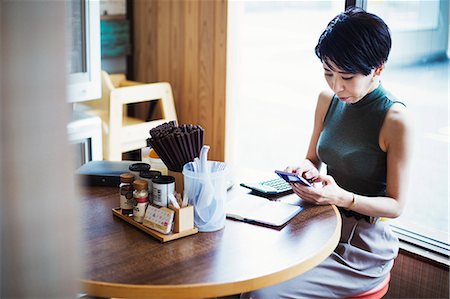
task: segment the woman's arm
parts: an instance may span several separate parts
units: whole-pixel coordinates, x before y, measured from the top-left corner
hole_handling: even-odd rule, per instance
[[[319,94],[315,112],[314,125],[307,153],[306,158],[313,163],[319,171],[322,164],[317,155],[317,145],[320,134],[323,128],[323,123],[332,99],[333,95],[330,91],[324,91]]]
[[[323,182],[323,188],[309,188],[301,186],[298,184],[293,185],[294,190],[299,196],[308,201],[318,204],[334,204],[341,207],[348,208],[354,211],[368,216],[396,218],[402,213],[406,201],[405,196],[407,187],[411,150],[411,143],[412,127],[411,122],[405,108],[396,104],[388,111],[380,133],[380,139],[379,141],[381,149],[387,152],[387,185],[386,196],[380,197],[371,197],[354,194],[341,188],[337,185],[332,177],[328,176],[320,176],[318,180]]]
[[[308,179],[316,179],[319,175],[319,171],[321,167],[321,162],[317,155],[316,150],[317,145],[320,134],[323,128],[323,122],[332,98],[333,94],[327,91],[324,91],[319,94],[315,111],[313,131],[311,136],[306,158],[301,164],[300,166],[292,167],[287,167],[285,171],[296,173]]]

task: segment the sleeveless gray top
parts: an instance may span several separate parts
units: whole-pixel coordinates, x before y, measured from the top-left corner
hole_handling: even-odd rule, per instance
[[[386,192],[386,175],[387,171],[386,160],[387,156],[379,146],[379,133],[388,110],[397,100],[380,85],[376,89],[354,104],[348,104],[339,100],[336,95],[333,97],[324,120],[323,129],[318,140],[317,152],[320,160],[327,165],[327,173],[332,176],[340,187],[357,194],[368,196],[384,196]]]

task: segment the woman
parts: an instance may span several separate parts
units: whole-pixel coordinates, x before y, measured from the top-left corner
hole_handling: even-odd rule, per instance
[[[381,283],[389,273],[398,251],[398,240],[385,222],[379,220],[380,217],[395,218],[401,214],[406,200],[407,177],[409,160],[411,127],[407,117],[406,108],[381,86],[380,77],[392,46],[388,27],[379,17],[356,8],[352,8],[334,18],[320,37],[315,52],[323,64],[325,78],[332,92],[323,92],[319,95],[315,114],[315,123],[306,158],[299,167],[289,167],[285,169],[318,183],[316,188],[306,187],[298,183],[292,185],[294,192],[304,200],[318,205],[331,204],[338,206],[342,216],[342,228],[340,242],[332,254],[315,268],[295,278],[280,284],[242,295],[243,298],[343,298],[369,290]],[[327,175],[322,175],[319,171],[322,164],[327,165]]]

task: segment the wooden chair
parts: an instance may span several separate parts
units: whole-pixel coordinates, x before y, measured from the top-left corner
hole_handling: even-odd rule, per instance
[[[144,83],[126,80],[125,74],[114,74],[110,75],[102,70],[102,98],[98,100],[84,102],[82,110],[88,113],[100,116],[102,120],[103,156],[105,160],[118,161],[122,160],[122,153],[142,148],[146,146],[146,140],[149,136],[149,130],[165,122],[177,120],[172,91],[170,84],[165,82],[151,83]],[[160,101],[161,115],[161,119],[146,121],[133,117],[127,116],[126,104],[149,102],[153,101]]]

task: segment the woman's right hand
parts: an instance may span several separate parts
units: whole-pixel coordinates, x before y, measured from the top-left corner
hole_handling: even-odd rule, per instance
[[[286,167],[284,171],[294,173],[306,179],[311,181],[315,181],[319,176],[319,172],[318,170],[310,160],[306,159],[300,164],[302,165],[298,166],[290,166]]]

